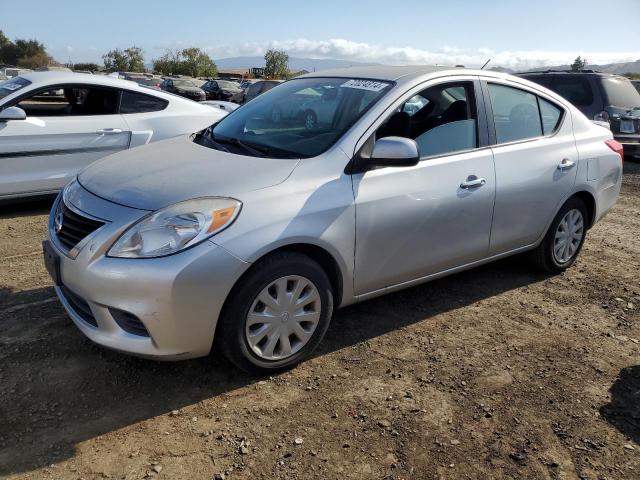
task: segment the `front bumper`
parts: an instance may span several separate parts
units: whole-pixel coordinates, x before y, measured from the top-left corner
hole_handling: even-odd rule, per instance
[[[80,201],[71,204],[80,211],[78,203],[94,207],[89,213],[110,222],[90,235],[77,251],[67,252],[56,239],[55,230],[49,228],[49,239],[60,258],[60,285],[56,287],[56,292],[66,310],[78,328],[92,341],[109,348],[139,356],[165,360],[185,359],[207,355],[211,348],[218,317],[227,296],[235,283],[249,265],[230,254],[227,250],[209,241],[174,255],[155,259],[123,259],[106,257],[105,252],[131,222],[131,218],[140,218],[145,212],[113,204],[94,196],[80,187],[76,187]],[[118,312],[125,312],[142,323],[148,335],[133,334],[125,330],[115,318]],[[54,205],[52,212],[56,211],[60,196]]]

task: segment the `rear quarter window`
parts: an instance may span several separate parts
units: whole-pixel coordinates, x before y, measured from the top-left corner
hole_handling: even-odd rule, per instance
[[[168,101],[153,96],[127,90],[123,90],[120,108],[120,114],[130,114],[137,113],[154,112],[163,110],[168,106]]]
[[[572,74],[567,74],[565,75],[556,75],[552,83],[551,89],[574,105],[580,107],[586,107],[591,105],[594,101],[593,91],[589,80],[585,77]]]

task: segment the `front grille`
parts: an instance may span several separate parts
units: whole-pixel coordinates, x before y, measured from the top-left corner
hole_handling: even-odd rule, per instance
[[[136,316],[131,313],[112,308],[110,308],[109,310],[116,323],[125,331],[136,336],[150,337],[149,333],[144,325]]]
[[[58,239],[63,246],[70,250],[74,247],[87,236],[105,224],[103,222],[91,219],[80,215],[70,209],[61,201],[58,208],[55,219],[56,233]]]
[[[64,296],[72,310],[87,323],[95,327],[99,326],[87,302],[77,295],[65,287],[61,285],[61,289]]]

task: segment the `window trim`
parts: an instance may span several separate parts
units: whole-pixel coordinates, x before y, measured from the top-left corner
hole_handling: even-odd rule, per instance
[[[513,145],[535,141],[542,139],[555,137],[564,125],[567,114],[567,109],[556,101],[543,94],[520,85],[498,79],[487,79],[486,77],[480,80],[484,97],[485,97],[486,113],[489,129],[490,147]],[[541,131],[544,133],[540,136],[506,142],[499,143],[497,139],[493,109],[489,92],[489,84],[516,89],[534,95],[536,99],[540,121]],[[555,106],[561,110],[561,116],[554,130],[551,134],[545,135],[541,116],[541,112],[538,98],[541,98]]]
[[[124,115],[132,115],[144,113],[155,113],[163,111],[167,108],[170,102],[168,100],[146,93],[136,91],[128,89],[122,88],[120,91],[118,103],[117,113]],[[148,111],[140,112],[133,112],[125,113],[121,112],[121,108],[123,97],[125,92],[136,94],[155,99],[164,103],[164,105],[161,109],[157,110]]]
[[[114,113],[98,115],[82,115],[52,116],[47,118],[69,118],[71,117],[76,118],[91,117],[104,116],[119,115],[119,109],[122,93],[122,89],[115,87],[89,84],[69,83],[62,83],[60,84],[53,84],[45,87],[33,89],[17,97],[7,104],[4,108],[15,106],[22,101],[28,98],[36,95],[42,92],[67,88],[90,88],[104,90],[115,91],[118,95],[116,112]]]

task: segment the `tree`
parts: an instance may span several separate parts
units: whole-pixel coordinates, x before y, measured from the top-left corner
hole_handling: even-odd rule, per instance
[[[144,66],[143,49],[133,46],[124,50],[116,49],[110,51],[103,55],[104,66],[107,70],[116,71],[144,71]]]
[[[217,75],[217,68],[212,59],[198,48],[194,47],[183,49],[181,53],[182,59],[182,66],[183,74],[189,75],[193,77],[204,76],[213,77]]]
[[[44,52],[39,52],[28,56],[24,56],[18,59],[17,66],[24,68],[32,69],[36,69],[40,67],[44,67],[49,66],[55,63],[52,57]]]
[[[571,66],[571,70],[575,72],[575,71],[579,71],[584,69],[585,68],[587,64],[587,60],[586,59],[582,59],[579,55],[574,61]]]
[[[41,43],[34,39],[27,40],[23,39],[16,39],[14,43],[6,37],[2,31],[0,31],[0,63],[12,65],[19,65],[28,68],[32,68],[31,65],[40,66],[46,66],[53,62],[53,59],[47,54],[45,46]]]
[[[268,49],[264,56],[265,64],[264,76],[270,78],[287,78],[289,74],[288,62],[290,57],[282,50]]]
[[[180,50],[167,50],[160,58],[153,60],[153,70],[166,75],[173,74],[189,75],[195,77],[202,76],[215,77],[217,74],[217,68],[213,60],[204,52],[198,48],[193,47]]]
[[[94,72],[98,70],[99,70],[99,66],[97,64],[93,63],[77,63],[69,66],[74,70],[89,71]]]

